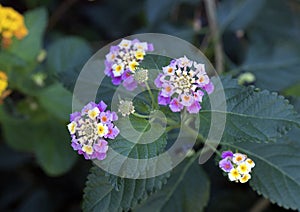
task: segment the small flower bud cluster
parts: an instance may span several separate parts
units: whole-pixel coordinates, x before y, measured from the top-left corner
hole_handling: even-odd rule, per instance
[[[134,105],[133,107],[133,103],[132,101],[124,100],[120,100],[118,110],[118,112],[122,114],[123,117],[124,115],[124,117],[129,115],[135,112]]]
[[[112,123],[118,119],[117,113],[109,111],[105,111],[107,106],[103,101],[98,104],[91,102],[84,106],[81,112],[75,112],[70,115],[70,122],[67,127],[71,135],[72,141],[71,147],[79,153],[83,155],[87,159],[95,159],[102,160],[106,158],[106,154],[108,150],[108,142],[104,139],[114,139],[119,133],[119,129]]]
[[[228,177],[230,181],[240,182],[241,183],[245,183],[252,178],[250,174],[255,164],[253,160],[249,158],[247,158],[247,155],[239,153],[234,153],[234,154],[230,151],[224,151],[222,154],[222,159],[221,161],[220,159],[219,166],[224,172],[228,174]]]
[[[113,46],[110,48],[110,52],[106,55],[105,66],[106,67],[104,72],[108,76],[112,78],[112,82],[114,85],[118,85],[122,83],[124,87],[128,90],[132,91],[136,88],[139,81],[144,81],[144,78],[141,78],[141,76],[134,77],[134,76],[139,65],[148,51],[154,51],[153,45],[146,42],[140,42],[138,39],[130,40],[123,39],[117,46]],[[146,75],[148,79],[147,72],[142,71],[142,76]]]

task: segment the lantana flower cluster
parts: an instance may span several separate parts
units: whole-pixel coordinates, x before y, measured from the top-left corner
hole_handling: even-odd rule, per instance
[[[117,114],[108,110],[106,112],[107,105],[102,101],[98,104],[94,103],[96,102],[91,102],[84,106],[81,112],[75,112],[70,115],[70,122],[67,127],[71,135],[72,141],[71,147],[79,153],[83,155],[87,159],[95,159],[102,160],[106,158],[106,154],[108,150],[108,144],[107,139],[115,139],[120,132],[118,128],[114,125],[114,121],[118,120]]]
[[[240,182],[241,183],[245,183],[252,178],[250,174],[255,164],[253,160],[247,157],[247,155],[239,153],[234,153],[231,151],[225,151],[223,152],[222,153],[222,160],[219,161],[219,167],[227,174],[230,181]]]
[[[180,112],[185,106],[189,113],[198,113],[201,108],[202,97],[206,94],[202,91],[206,91],[208,94],[213,93],[214,87],[207,74],[205,70],[205,64],[197,63],[188,59],[186,56],[180,58],[172,60],[170,64],[163,68],[163,72],[158,75],[155,81],[156,87],[161,89],[158,96],[158,103],[161,105],[169,105],[170,109],[174,112]]]
[[[10,7],[4,7],[0,5],[0,32],[2,39],[2,45],[5,49],[7,47],[11,44],[13,36],[14,37],[18,38],[16,39],[21,39],[25,37],[28,33],[28,31],[25,25],[24,21],[24,17],[12,8]]]
[[[147,79],[148,78],[147,74],[147,70],[138,71],[142,73],[135,72],[137,69],[140,63],[144,58],[147,52],[154,50],[153,45],[149,43],[145,42],[140,42],[138,39],[130,40],[123,39],[117,46],[111,46],[110,51],[106,56],[105,65],[105,71],[104,71],[106,75],[112,78],[112,82],[114,85],[118,85],[122,83],[124,87],[128,90],[132,91],[136,88],[138,84],[143,83],[143,79]],[[144,76],[146,76],[142,79],[139,79]]]

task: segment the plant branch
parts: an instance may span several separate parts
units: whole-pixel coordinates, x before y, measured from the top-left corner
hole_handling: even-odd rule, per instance
[[[214,44],[215,52],[215,59],[216,69],[218,73],[218,74],[222,73],[224,65],[223,50],[223,46],[221,41],[220,32],[219,28],[218,28],[216,12],[216,5],[214,0],[204,0],[207,13],[208,20],[209,26],[215,45]]]

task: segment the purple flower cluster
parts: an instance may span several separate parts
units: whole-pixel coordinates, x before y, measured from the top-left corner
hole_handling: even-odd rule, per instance
[[[80,154],[81,154],[87,159],[95,159],[102,160],[106,158],[106,154],[108,150],[108,142],[104,139],[114,139],[119,133],[119,129],[112,123],[118,119],[117,113],[106,110],[107,106],[102,100],[99,104],[92,102],[88,103],[80,112],[75,112],[70,115],[70,122],[67,127],[71,135],[72,141],[71,147]]]
[[[105,65],[105,71],[104,71],[106,75],[112,78],[112,83],[117,86],[123,82],[123,86],[128,90],[132,91],[137,87],[137,83],[134,77],[135,72],[137,67],[138,67],[140,62],[144,59],[144,57],[148,51],[153,51],[154,49],[152,44],[145,42],[140,42],[138,39],[130,40],[123,39],[117,46],[111,46],[110,51],[106,56]]]
[[[157,88],[161,88],[158,97],[158,103],[161,105],[169,105],[170,109],[174,112],[180,112],[185,106],[189,113],[198,113],[201,108],[200,102],[202,102],[202,99],[205,93],[202,91],[205,91],[209,94],[213,92],[214,86],[210,80],[205,70],[205,64],[199,64],[195,62],[190,60],[185,56],[180,58],[172,60],[170,64],[163,68],[163,73],[159,74],[154,82]]]

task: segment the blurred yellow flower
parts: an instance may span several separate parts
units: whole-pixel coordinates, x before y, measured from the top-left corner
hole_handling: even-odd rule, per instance
[[[24,17],[12,8],[10,7],[3,7],[0,3],[0,34],[2,38],[2,45],[4,48],[8,47],[11,43],[14,36],[18,39],[21,39],[25,37],[28,33],[28,31],[25,25],[24,21]]]
[[[0,105],[2,102],[2,100],[10,94],[10,91],[8,90],[6,90],[8,85],[7,76],[3,71],[0,71]]]
[[[6,89],[8,85],[7,78],[7,76],[4,72],[0,71],[0,95],[1,97],[3,93]]]

